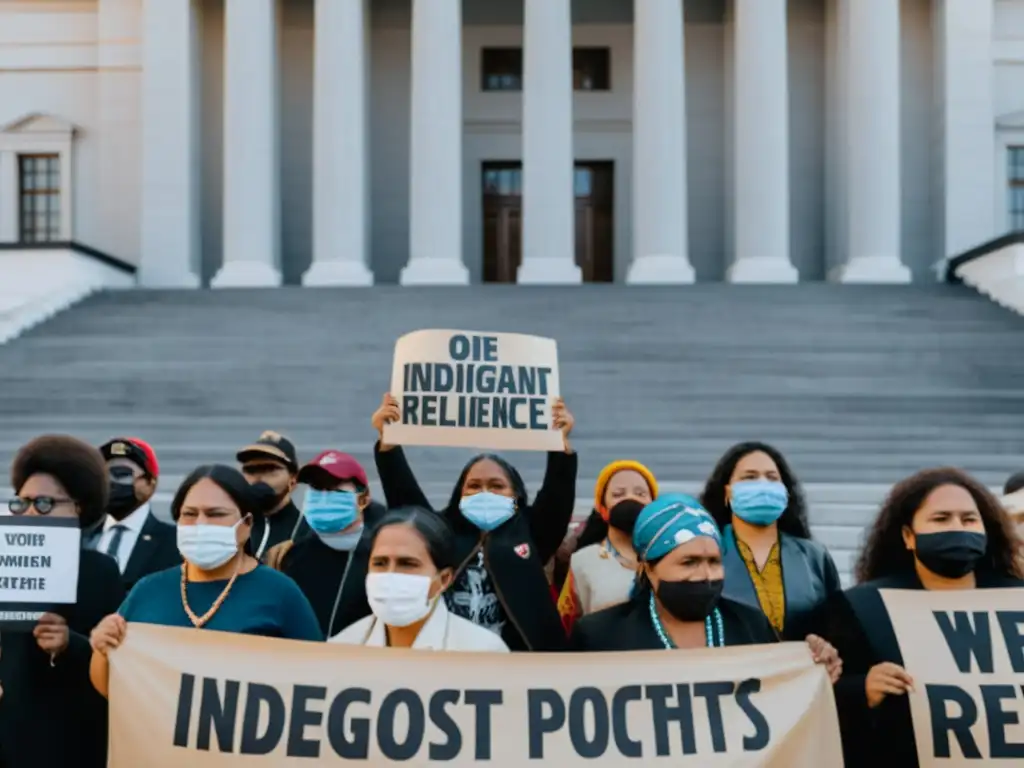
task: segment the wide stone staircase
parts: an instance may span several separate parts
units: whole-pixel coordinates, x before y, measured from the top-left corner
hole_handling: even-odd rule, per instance
[[[164,510],[179,479],[199,462],[232,461],[235,450],[268,428],[291,435],[305,460],[328,446],[354,453],[372,471],[370,416],[389,384],[394,340],[419,327],[522,332],[555,337],[559,344],[563,396],[578,421],[573,441],[581,456],[578,512],[586,513],[596,474],[611,459],[629,457],[646,462],[669,489],[696,490],[728,445],[747,438],[769,441],[784,451],[807,490],[815,533],[832,548],[844,572],[860,542],[861,530],[892,482],[924,466],[959,465],[995,486],[1024,463],[1024,320],[964,287],[937,285],[893,286],[740,286],[709,284],[689,287],[530,287],[311,289],[107,292],[96,295],[0,348],[0,460],[7,464],[18,446],[41,432],[70,432],[98,444],[116,434],[140,435],[155,444],[164,470],[157,507]],[[469,450],[410,448],[411,461],[432,500],[445,500]],[[544,461],[536,454],[512,455],[533,492],[539,484]]]

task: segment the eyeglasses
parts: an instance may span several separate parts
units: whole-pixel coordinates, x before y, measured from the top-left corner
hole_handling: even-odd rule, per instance
[[[8,508],[12,515],[21,515],[27,513],[33,506],[40,515],[49,515],[58,505],[66,503],[73,503],[73,499],[48,496],[38,496],[36,497],[14,497],[8,501]]]

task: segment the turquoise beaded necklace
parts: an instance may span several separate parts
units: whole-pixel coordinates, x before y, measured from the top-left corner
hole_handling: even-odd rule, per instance
[[[719,609],[715,608],[710,616],[705,617],[706,647],[725,647],[723,621]],[[655,598],[652,591],[649,602],[649,613],[654,628],[659,638],[666,649],[676,649],[677,647],[667,634],[657,614]]]

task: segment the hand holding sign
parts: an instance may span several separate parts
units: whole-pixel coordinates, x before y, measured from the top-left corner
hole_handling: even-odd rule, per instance
[[[127,623],[121,615],[115,613],[107,616],[93,629],[90,638],[90,645],[94,651],[105,656],[111,651],[117,649],[123,641],[126,633]]]
[[[387,391],[383,396],[381,405],[374,413],[371,419],[372,426],[378,431],[380,442],[380,451],[386,451],[391,449],[395,446],[384,443],[384,429],[387,424],[399,421],[401,416],[398,400]]]
[[[872,667],[867,674],[865,685],[868,704],[869,708],[877,708],[888,695],[903,695],[913,690],[913,679],[903,668],[893,662],[883,662]]]
[[[33,631],[33,635],[40,649],[54,657],[66,650],[69,642],[69,629],[66,621],[63,617],[53,613],[44,613],[37,624]]]
[[[552,409],[552,416],[553,426],[562,433],[564,444],[564,449],[566,453],[572,453],[569,436],[574,425],[574,418],[565,405],[563,399],[560,397],[555,399]]]

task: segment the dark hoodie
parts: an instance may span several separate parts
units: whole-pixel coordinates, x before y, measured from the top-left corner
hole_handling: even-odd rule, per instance
[[[520,474],[500,458],[486,455],[503,467],[515,492],[518,514],[489,533],[482,532],[465,519],[458,508],[464,480],[470,468],[483,457],[475,457],[463,469],[446,507],[439,511],[453,527],[458,565],[452,588],[445,594],[449,609],[457,615],[480,621],[479,605],[470,605],[473,601],[484,602],[492,588],[497,600],[487,622],[503,624],[501,636],[512,651],[558,651],[566,648],[565,633],[543,568],[562,543],[570,522],[575,502],[577,459],[576,453],[552,452],[547,455],[547,467],[542,487],[530,506]],[[432,509],[416,480],[400,447],[383,452],[375,445],[376,466],[389,508],[415,506]]]
[[[370,540],[373,528],[386,511],[383,505],[372,501],[363,514],[364,532],[353,552],[333,550],[312,530],[297,538],[293,546],[282,558],[280,570],[294,580],[308,599],[316,614],[324,634],[328,639],[362,618],[369,615],[371,611],[366,597],[365,582],[369,562]]]

